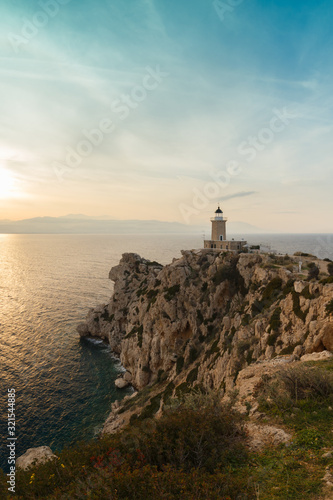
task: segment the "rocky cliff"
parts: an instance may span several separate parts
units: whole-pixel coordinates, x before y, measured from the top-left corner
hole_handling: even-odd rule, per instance
[[[123,384],[130,382],[139,391],[130,406],[128,400],[122,403],[122,414],[131,407],[131,416],[136,407],[137,414],[148,401],[151,414],[161,410],[167,397],[197,387],[201,390],[218,389],[226,393],[234,388],[241,371],[253,363],[286,358],[297,359],[307,353],[333,350],[333,279],[326,274],[327,263],[316,261],[321,273],[318,280],[307,281],[307,275],[298,275],[296,266],[298,258],[269,255],[220,253],[213,250],[182,251],[182,257],[165,266],[146,260],[135,254],[124,254],[118,266],[111,269],[110,278],[114,283],[114,293],[109,303],[90,310],[85,323],[78,326],[80,336],[100,337],[108,341],[126,369]]]

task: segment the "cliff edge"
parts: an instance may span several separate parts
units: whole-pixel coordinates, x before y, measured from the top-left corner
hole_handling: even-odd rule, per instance
[[[297,257],[251,254],[235,254],[208,250],[182,251],[182,257],[165,266],[142,258],[136,254],[125,253],[118,265],[111,269],[109,277],[114,283],[114,293],[109,303],[90,310],[85,322],[77,326],[80,336],[100,337],[108,341],[126,369],[122,386],[130,383],[140,392],[120,404],[122,419],[114,426],[111,416],[107,427],[109,431],[141,413],[155,414],[162,410],[165,403],[172,395],[184,393],[194,387],[203,391],[214,389],[226,394],[238,386],[244,372],[250,365],[274,364],[297,360],[305,354],[333,351],[333,279],[325,273],[327,263],[318,260],[316,265],[322,272],[318,279],[308,280],[308,275],[295,273]],[[119,403],[115,404],[113,413],[119,414]],[[305,262],[304,271],[312,266],[312,262]]]

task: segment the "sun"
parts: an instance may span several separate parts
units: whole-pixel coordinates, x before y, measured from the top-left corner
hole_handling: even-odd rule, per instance
[[[12,176],[9,171],[1,167],[0,168],[0,199],[9,198],[14,195],[15,182]]]

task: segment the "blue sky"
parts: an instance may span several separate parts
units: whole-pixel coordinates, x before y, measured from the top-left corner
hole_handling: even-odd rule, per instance
[[[229,0],[217,2],[200,0],[98,0],[6,0],[0,5],[1,46],[0,65],[1,108],[0,183],[0,219],[16,219],[45,215],[58,216],[73,212],[122,218],[155,219],[204,224],[219,199],[229,219],[247,222],[269,230],[307,232],[332,232],[332,73],[332,30],[333,4],[328,1],[299,1]]]

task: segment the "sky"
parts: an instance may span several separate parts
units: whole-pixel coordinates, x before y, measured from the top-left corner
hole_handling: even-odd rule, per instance
[[[199,225],[209,221],[219,202],[229,220],[245,222],[267,230],[281,232],[332,232],[333,199],[332,81],[333,3],[321,0],[220,0],[2,0],[0,6],[0,219],[16,220],[42,216],[62,216],[68,214],[107,215],[116,219],[153,219]]]

